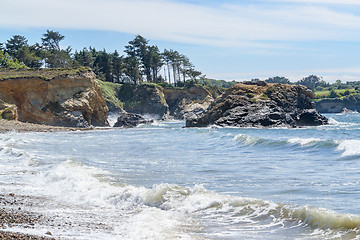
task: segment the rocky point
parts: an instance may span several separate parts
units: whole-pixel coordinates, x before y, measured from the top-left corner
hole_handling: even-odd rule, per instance
[[[228,89],[225,93],[216,99],[205,114],[198,118],[187,120],[186,127],[203,127],[211,125],[241,127],[287,127],[314,126],[327,124],[328,120],[314,109],[314,104],[312,100],[313,96],[312,92],[305,87],[300,85],[272,84],[268,84],[259,80],[258,82],[248,82],[237,84]]]

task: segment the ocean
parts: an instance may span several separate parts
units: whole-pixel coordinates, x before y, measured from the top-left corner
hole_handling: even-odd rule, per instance
[[[49,220],[30,227],[8,227],[8,231],[42,235],[49,231],[59,239],[282,239],[360,239],[360,113],[326,115],[330,120],[330,125],[293,129],[280,128],[272,129],[246,128],[184,128],[185,123],[181,121],[158,122],[129,129],[112,128],[87,131],[40,133],[36,132],[26,133],[11,132],[0,134],[0,189],[3,194],[11,193],[24,199],[22,210],[38,214]]]

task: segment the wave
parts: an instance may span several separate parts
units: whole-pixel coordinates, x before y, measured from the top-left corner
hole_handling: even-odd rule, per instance
[[[339,125],[342,123],[336,120],[332,117],[330,117],[329,120],[329,124],[332,125]]]
[[[72,221],[81,223],[87,219],[95,217],[102,223],[112,226],[112,230],[106,234],[106,239],[115,239],[120,236],[124,239],[171,239],[175,238],[186,239],[196,238],[196,235],[223,238],[230,233],[237,238],[246,238],[260,231],[267,234],[282,234],[281,232],[296,228],[300,233],[304,231],[304,228],[315,236],[322,237],[342,236],[350,233],[358,235],[360,228],[360,216],[333,212],[329,210],[315,207],[280,204],[269,201],[228,195],[208,190],[200,185],[188,187],[165,183],[157,184],[150,188],[128,184],[119,177],[112,177],[111,173],[98,168],[84,165],[76,159],[67,159],[59,164],[42,168],[36,166],[32,168],[33,172],[27,176],[26,181],[31,182],[31,189],[24,188],[21,194],[28,195],[44,196],[61,203],[61,209],[52,209],[59,206],[44,203],[41,207],[45,214],[56,212],[58,216],[71,212]],[[50,230],[55,237],[72,237],[76,234],[85,234],[79,237],[86,239],[86,230],[80,228],[61,230],[52,229],[49,225]],[[104,233],[92,232],[91,239]],[[60,210],[65,206],[71,206],[67,211]],[[67,221],[68,216],[64,215],[63,219]],[[28,158],[25,154],[19,158]]]
[[[233,141],[237,141],[246,146],[255,146],[257,145],[273,147],[276,146],[282,146],[291,145],[288,147],[294,146],[298,146],[308,148],[330,148],[335,150],[333,151],[342,152],[340,157],[355,157],[360,156],[360,140],[332,140],[316,138],[303,138],[299,137],[286,139],[270,139],[242,134],[234,136]]]
[[[155,185],[151,188],[147,188],[123,183],[118,179],[109,178],[107,172],[93,167],[84,166],[75,160],[69,159],[46,173],[42,173],[34,178],[38,180],[33,182],[42,189],[40,195],[49,195],[69,204],[86,206],[92,214],[96,214],[96,209],[103,211],[109,208],[121,223],[116,229],[114,234],[120,235],[128,239],[147,238],[173,238],[178,235],[182,238],[190,238],[187,232],[198,233],[217,234],[218,237],[229,232],[235,234],[253,234],[253,231],[273,232],[296,228],[300,231],[304,228],[316,235],[329,236],[346,234],[350,232],[358,234],[360,227],[360,216],[355,215],[338,213],[325,209],[315,207],[280,204],[265,200],[233,196],[210,191],[198,184],[192,187],[186,187],[165,183]],[[101,221],[114,221],[111,219],[105,219]]]
[[[322,139],[316,138],[291,138],[287,140],[288,143],[303,146],[310,146],[325,147],[329,147],[333,146],[333,147],[337,145],[335,141],[333,140]]]
[[[343,141],[338,141],[338,147],[335,149],[338,151],[342,151],[344,152],[340,155],[343,157],[356,156],[360,156],[360,140],[341,140]]]
[[[251,136],[243,134],[237,134],[233,139],[234,141],[238,141],[244,144],[245,145],[254,145],[259,143],[267,141],[266,140],[266,139],[259,137]]]
[[[234,136],[233,141],[237,141],[247,146],[258,145],[262,145],[274,147],[275,146],[284,146],[288,145],[292,146],[297,145],[303,147],[336,147],[337,143],[335,141],[331,140],[315,138],[301,138],[301,137],[286,139],[287,138],[281,139],[270,139],[261,137],[245,135],[246,134],[239,134],[239,135]]]

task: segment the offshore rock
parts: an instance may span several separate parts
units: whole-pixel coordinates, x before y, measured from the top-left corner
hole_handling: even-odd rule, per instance
[[[72,69],[45,69],[41,70],[8,70],[0,71],[0,99],[7,103],[16,106],[18,121],[57,126],[74,127],[108,126],[107,117],[108,110],[100,88],[95,79],[95,75],[91,70],[87,69],[78,70]]]
[[[113,127],[124,127],[126,128],[135,127],[141,124],[148,124],[153,122],[152,120],[148,120],[142,117],[141,115],[133,113],[129,113],[123,112],[118,118],[116,123],[115,123]]]
[[[236,84],[227,90],[224,94],[217,98],[206,113],[200,117],[186,121],[186,127],[203,127],[211,125],[242,127],[287,127],[310,126],[315,126],[327,124],[328,120],[314,109],[314,104],[312,100],[313,94],[306,87],[298,85],[274,84],[269,84],[261,82],[253,82]]]

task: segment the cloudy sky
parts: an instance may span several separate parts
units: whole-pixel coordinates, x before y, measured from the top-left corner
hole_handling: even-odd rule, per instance
[[[276,76],[285,76],[295,81],[312,74],[322,76],[326,81],[333,82],[337,79],[344,81],[360,80],[360,0],[197,0],[31,0],[0,0],[0,42],[4,42],[16,34],[26,36],[30,44],[41,41],[42,34],[48,29],[60,32],[65,38],[62,44],[78,50],[91,46],[101,49],[123,51],[125,45],[138,33],[149,40],[151,44],[158,45],[161,50],[165,48],[177,50],[190,58],[197,68],[211,78],[231,80],[245,80],[255,78],[263,79]]]

